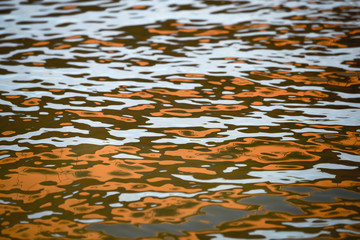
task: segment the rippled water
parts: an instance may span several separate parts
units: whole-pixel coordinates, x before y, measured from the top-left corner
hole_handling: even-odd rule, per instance
[[[358,239],[360,235],[360,182],[359,178],[360,146],[360,2],[353,0],[254,0],[250,1],[170,0],[103,0],[99,1],[3,0],[0,4],[0,93],[0,128],[0,239],[215,239]]]

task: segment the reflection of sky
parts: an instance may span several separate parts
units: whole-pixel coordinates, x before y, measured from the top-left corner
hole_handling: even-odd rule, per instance
[[[235,209],[230,209],[218,206],[207,206],[201,209],[201,214],[194,216],[190,217],[183,223],[164,223],[142,224],[137,226],[124,223],[116,224],[92,224],[86,228],[90,230],[95,230],[102,231],[110,235],[121,238],[128,238],[128,239],[144,237],[152,237],[156,236],[158,232],[169,233],[182,236],[184,235],[184,232],[191,231],[201,231],[214,229],[218,225],[224,222],[234,220],[245,216],[251,212]]]
[[[358,72],[359,47],[355,45],[358,37],[359,16],[353,0],[306,1],[264,0],[244,1],[151,0],[37,1],[8,0],[1,8],[0,20],[3,24],[0,33],[3,37],[0,48],[6,51],[1,55],[0,108],[1,123],[0,142],[0,161],[3,171],[0,203],[5,210],[3,230],[15,235],[10,237],[20,239],[22,233],[32,237],[31,230],[38,231],[37,237],[65,237],[85,238],[81,232],[86,228],[118,237],[152,237],[160,232],[182,236],[187,231],[204,231],[202,238],[223,239],[239,229],[255,239],[295,239],[316,238],[339,233],[360,234],[350,226],[360,223],[355,211],[360,194],[356,192],[359,157],[357,153],[360,119]],[[132,8],[138,4],[146,7]]]
[[[281,183],[288,184],[292,183],[312,181],[322,179],[335,178],[335,175],[323,172],[319,169],[315,167],[310,169],[302,170],[292,170],[270,171],[250,171],[247,175],[256,178],[242,179],[232,179],[216,178],[204,180],[195,178],[191,175],[172,174],[172,176],[179,178],[185,181],[203,182],[214,183],[242,184],[247,184],[268,182],[273,183]]]
[[[65,75],[73,72],[79,75],[83,74],[88,77],[108,76],[116,79],[119,75],[123,78],[153,79],[161,75],[173,75],[187,73],[204,73],[204,70],[211,70],[214,75],[226,75],[237,76],[242,75],[241,71],[266,71],[270,68],[284,68],[284,62],[291,62],[339,68],[351,70],[357,70],[343,63],[344,61],[358,58],[358,52],[351,48],[329,48],[325,56],[311,55],[307,53],[319,53],[314,50],[304,50],[304,46],[296,45],[298,49],[288,49],[276,50],[258,46],[256,48],[241,38],[260,34],[256,32],[249,32],[248,28],[237,30],[236,36],[241,37],[235,41],[223,39],[220,43],[201,43],[201,48],[185,47],[173,50],[183,53],[187,56],[170,56],[147,46],[141,46],[137,48],[125,48],[103,47],[104,51],[97,51],[97,47],[93,46],[94,52],[88,53],[86,57],[105,58],[113,59],[113,62],[106,64],[97,63],[91,60],[86,62],[74,61],[68,63],[86,68],[82,69],[77,68],[63,69],[59,68],[47,70],[24,66],[7,66],[8,70],[15,73],[4,78],[27,79],[35,75],[50,78],[57,88],[61,88],[73,86],[84,91],[105,91],[109,89],[107,82],[97,83],[95,87],[91,86],[85,87],[80,84],[85,79],[71,78]],[[235,12],[220,13],[224,10],[229,9],[228,5],[209,6],[198,1],[181,1],[182,5],[188,3],[200,9],[175,11],[171,4],[178,5],[179,1],[160,1],[156,0],[146,1],[145,5],[151,7],[145,10],[135,11],[128,9],[135,5],[133,1],[127,0],[120,3],[114,3],[110,4],[103,1],[92,1],[90,5],[97,4],[105,9],[97,11],[78,12],[74,9],[61,9],[66,3],[56,3],[49,5],[32,4],[28,5],[21,5],[15,0],[9,5],[15,5],[11,15],[0,15],[3,21],[4,33],[13,33],[17,38],[49,40],[53,39],[54,35],[46,36],[50,32],[43,29],[50,29],[57,38],[67,37],[71,32],[91,38],[105,40],[113,39],[115,34],[120,39],[134,38],[118,28],[142,25],[149,25],[144,29],[161,26],[156,22],[166,20],[168,15],[182,23],[193,25],[192,19],[203,20],[202,24],[210,26],[239,24],[245,22],[273,24],[278,27],[282,25],[292,25],[293,21],[284,18],[293,17],[293,12],[278,11],[274,12],[269,9],[278,5],[278,1],[263,1],[259,0],[241,4],[241,8],[235,7]],[[74,48],[59,50],[33,46],[34,50],[45,51],[45,54],[30,56],[25,60],[19,59],[18,62],[40,62],[51,56],[62,59],[71,59],[82,54],[73,55]],[[327,1],[325,5],[301,3],[309,8],[296,11],[299,16],[323,16],[327,12],[316,12],[322,9],[341,6],[343,1]],[[151,67],[150,74],[143,74],[144,67],[136,66],[128,66],[124,61],[132,58],[153,60],[157,62],[156,67]],[[176,45],[179,38],[171,36],[163,36],[155,35],[146,40],[150,43],[163,43]],[[240,57],[244,59],[248,59],[257,63],[242,63],[241,65],[224,60],[225,57]],[[297,36],[310,38],[323,37],[328,37],[329,33],[297,33]],[[31,28],[21,27],[15,22],[28,21],[32,22],[41,15],[41,21],[31,23]],[[307,69],[287,64],[286,69],[297,71],[306,71]],[[268,30],[262,34],[271,37],[277,33],[273,30]],[[4,56],[6,59],[16,53],[21,53],[27,51],[21,49]],[[187,41],[199,39],[195,37],[180,38]],[[80,46],[76,50],[88,50],[89,46]],[[105,52],[109,50],[119,51],[116,55]],[[335,20],[331,24],[343,24],[343,21]],[[90,4],[77,2],[77,6],[86,6]],[[302,20],[302,23],[314,24],[314,22]],[[67,26],[56,27],[64,23],[72,23]],[[310,48],[317,45],[312,43],[306,46]],[[10,42],[12,35],[4,38]],[[75,12],[77,17],[67,14]],[[347,22],[347,24],[359,24],[356,22]],[[72,43],[73,39],[63,40]],[[56,17],[47,16],[57,13]],[[284,1],[283,6],[290,4]],[[255,61],[260,58],[264,61]]]
[[[242,187],[238,185],[234,185],[226,184],[224,185],[218,185],[217,187],[211,188],[206,191],[201,191],[194,193],[171,192],[146,192],[126,193],[118,193],[119,195],[119,202],[134,202],[138,201],[143,198],[148,197],[164,198],[171,197],[178,197],[191,198],[197,196],[201,194],[207,194],[205,193],[215,192],[223,190],[227,190],[236,188],[240,188]]]

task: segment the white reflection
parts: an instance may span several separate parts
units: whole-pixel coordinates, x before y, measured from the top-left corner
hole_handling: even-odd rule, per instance
[[[202,182],[211,183],[218,183],[241,184],[247,184],[265,182],[278,183],[282,183],[286,184],[299,182],[312,181],[320,179],[335,178],[335,175],[323,172],[316,168],[304,170],[292,170],[270,171],[253,171],[248,173],[247,175],[257,178],[239,179],[231,179],[217,178],[204,180],[198,179],[191,175],[172,174],[172,176],[179,178],[186,181]]]
[[[323,234],[329,235],[331,233],[328,231],[321,231],[317,233],[307,233],[296,231],[285,231],[267,230],[256,230],[254,231],[249,233],[249,235],[260,235],[264,236],[266,240],[289,239],[297,239],[312,238],[317,237]]]
[[[72,119],[71,122],[83,123],[84,124],[88,125],[92,127],[109,127],[113,126],[112,124],[108,124],[97,121],[95,121],[87,119]]]
[[[317,164],[313,166],[317,168],[330,169],[356,169],[359,167],[357,166],[348,166],[340,164],[328,163],[320,163],[322,164]]]
[[[55,214],[60,215],[61,215],[61,213],[50,211],[41,211],[43,212],[39,212],[27,215],[28,219],[36,219],[40,218],[44,216],[50,216]]]
[[[292,226],[298,228],[315,228],[331,226],[337,225],[339,224],[344,225],[359,224],[360,222],[360,221],[353,220],[347,219],[333,219],[329,218],[325,219],[321,218],[309,218],[304,220],[306,221],[304,222],[283,222],[284,225],[287,225]]]
[[[146,197],[150,197],[165,198],[174,196],[190,198],[191,197],[193,197],[197,195],[207,193],[203,191],[204,192],[190,193],[192,194],[187,193],[177,192],[153,192],[149,191],[147,192],[125,193],[120,194],[119,198],[119,202],[135,202],[141,199]]]
[[[337,151],[333,151],[340,154],[339,156],[340,160],[350,161],[354,162],[358,162],[359,164],[360,160],[360,155],[355,155],[347,153]]]

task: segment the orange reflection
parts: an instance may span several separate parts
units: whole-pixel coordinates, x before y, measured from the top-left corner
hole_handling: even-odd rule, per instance
[[[243,86],[246,85],[253,85],[254,83],[246,79],[240,78],[235,78],[231,79],[231,82],[235,85]]]
[[[183,172],[192,173],[196,173],[210,175],[215,175],[216,173],[215,171],[209,170],[205,168],[191,167],[179,167],[178,170]]]
[[[201,97],[199,94],[199,92],[192,90],[178,90],[172,91],[164,89],[148,89],[147,92],[159,94],[164,95],[176,96],[181,97]]]
[[[158,116],[167,115],[185,117],[192,116],[194,112],[195,113],[211,111],[239,111],[248,108],[247,106],[241,105],[215,105],[211,106],[202,106],[199,108],[195,108],[191,109],[187,108],[173,108],[161,109],[159,112],[151,113],[152,116]]]
[[[248,97],[260,97],[258,96],[265,97],[272,97],[285,96],[292,95],[302,97],[306,96],[319,97],[328,97],[328,95],[323,93],[320,91],[312,90],[302,91],[290,92],[286,90],[278,88],[272,87],[255,87],[255,92],[242,92],[237,94],[233,94],[223,95],[222,98],[227,99],[241,98]],[[304,98],[300,98],[298,99],[302,99]]]
[[[40,98],[33,98],[25,100],[22,104],[25,105],[30,106],[34,106],[39,105],[39,104],[41,100]]]
[[[261,167],[252,167],[252,169],[261,170],[288,170],[303,169],[304,167],[305,166],[297,165],[291,165],[275,164],[270,164],[265,166],[260,168]]]
[[[69,44],[64,44],[54,47],[54,49],[65,49],[73,47]]]
[[[1,133],[1,134],[5,136],[11,135],[17,132],[14,131],[5,131]]]
[[[315,133],[304,133],[303,136],[307,137],[309,143],[315,144],[324,149],[330,149],[348,152],[358,155],[360,154],[360,143],[359,138],[360,140],[360,134],[359,132],[355,132],[347,131],[346,134],[337,134]]]
[[[50,42],[48,41],[41,41],[39,42],[33,43],[33,46],[44,46],[50,44]]]
[[[145,9],[148,7],[145,5],[137,5],[135,6],[131,7],[134,9]]]
[[[114,115],[109,115],[105,114],[102,112],[89,111],[73,110],[65,110],[67,111],[78,115],[82,117],[99,118],[108,118],[120,121],[127,122],[135,122],[136,120],[132,118],[127,117],[123,117]]]
[[[61,208],[65,210],[65,211],[69,211],[73,214],[77,215],[78,214],[85,214],[92,213],[100,209],[103,209],[104,207],[105,206],[95,205],[90,205],[87,201],[87,199],[79,199],[69,198],[71,199],[66,199],[64,203],[58,206]]]
[[[169,150],[164,152],[165,155],[176,156],[186,159],[190,159],[213,162],[231,161],[236,162],[242,162],[250,159],[261,163],[286,162],[297,162],[316,161],[320,159],[319,156],[309,153],[309,151],[320,152],[324,149],[312,146],[314,145],[303,145],[292,142],[288,142],[284,141],[280,142],[274,141],[265,141],[252,138],[245,138],[243,142],[234,142],[223,145],[223,146],[208,148],[206,152],[193,149],[185,149]]]
[[[290,80],[296,82],[300,82],[311,85],[317,84],[320,85],[326,84],[333,85],[340,85],[347,86],[358,85],[360,82],[357,72],[352,71],[336,72],[327,72],[329,71],[319,73],[315,76],[309,76],[299,75],[295,73],[288,74],[276,73],[270,73],[264,72],[254,71],[250,74],[276,79],[285,79]],[[305,66],[308,68],[321,69],[321,66]],[[322,95],[321,97],[326,97],[326,95]],[[294,93],[290,95],[295,95]]]
[[[159,223],[163,222],[168,223],[178,223],[182,222],[187,217],[191,216],[195,213],[199,211],[203,207],[209,205],[209,203],[201,202],[191,198],[187,199],[176,197],[170,197],[163,199],[156,198],[152,197],[145,197],[142,202],[138,202],[129,206],[131,208],[114,208],[111,213],[117,221],[133,224],[144,224]],[[157,205],[152,208],[139,211],[134,209],[139,208],[150,205]]]
[[[48,219],[37,219],[32,223],[19,223],[14,225],[9,228],[3,229],[2,232],[4,235],[9,236],[13,239],[58,239],[58,237],[51,237],[50,233],[55,234],[62,236],[66,234],[65,236],[80,238],[89,239],[102,239],[104,235],[100,233],[94,232],[90,233],[82,231],[86,225],[76,222],[63,219],[59,219],[58,217],[52,217]]]
[[[151,98],[155,95],[150,94],[146,92],[136,92],[134,93],[126,93],[110,94],[104,94],[104,96],[112,97],[125,98],[129,98],[131,99],[133,97],[148,98]]]
[[[168,133],[173,133],[183,137],[193,137],[195,138],[204,137],[210,134],[215,133],[221,131],[220,129],[211,129],[199,131],[193,130],[189,130],[185,129],[187,130],[166,130],[163,132]]]
[[[106,46],[119,47],[123,47],[124,45],[123,43],[119,43],[107,41],[103,41],[94,39],[89,39],[85,41],[82,42],[85,44],[100,44]]]
[[[198,36],[209,36],[220,35],[229,33],[229,31],[225,30],[207,30],[207,31],[195,34],[193,35]]]

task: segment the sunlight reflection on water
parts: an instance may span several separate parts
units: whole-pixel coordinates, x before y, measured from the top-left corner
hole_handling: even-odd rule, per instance
[[[1,118],[0,145],[0,234],[5,239],[135,239],[351,239],[359,236],[359,184],[358,177],[360,122],[359,39],[360,5],[353,0],[297,1],[272,0],[268,1],[150,0],[42,1],[5,0],[0,3],[0,57],[0,114]]]

